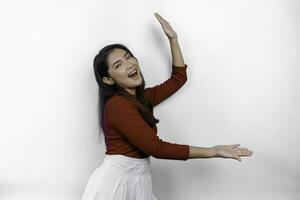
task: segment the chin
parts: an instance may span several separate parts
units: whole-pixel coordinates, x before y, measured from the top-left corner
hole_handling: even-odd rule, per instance
[[[138,86],[142,84],[142,79],[140,76],[140,78],[136,80],[132,80],[133,84],[133,85]]]
[[[142,79],[141,79],[138,85],[138,86],[142,84]]]
[[[142,83],[138,84],[137,84],[133,87],[139,87]]]

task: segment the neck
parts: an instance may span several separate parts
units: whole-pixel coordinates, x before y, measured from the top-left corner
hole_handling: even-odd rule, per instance
[[[135,88],[133,89],[126,89],[126,90],[130,95],[134,95],[135,96],[136,95]]]

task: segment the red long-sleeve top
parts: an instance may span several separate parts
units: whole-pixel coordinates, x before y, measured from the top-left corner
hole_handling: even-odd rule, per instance
[[[161,140],[157,134],[157,126],[151,127],[142,117],[135,105],[124,97],[117,95],[115,95],[108,99],[104,108],[105,139],[106,149],[105,154],[111,155],[118,154],[136,158],[146,158],[150,156],[160,159],[187,160],[189,157],[189,145],[173,143]],[[145,88],[145,95],[148,96],[154,107],[176,92],[186,82],[187,78],[186,72],[187,66],[186,64],[181,67],[172,65],[172,73],[170,78],[162,83],[153,87]]]

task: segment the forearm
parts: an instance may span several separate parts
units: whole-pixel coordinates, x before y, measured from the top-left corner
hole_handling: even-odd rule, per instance
[[[190,146],[189,148],[190,152],[189,155],[189,159],[196,158],[209,158],[218,157],[215,149],[214,149],[210,147],[200,147]]]
[[[172,57],[172,63],[177,66],[183,66],[185,65],[181,50],[179,44],[177,36],[176,38],[170,39],[169,39],[171,51]]]

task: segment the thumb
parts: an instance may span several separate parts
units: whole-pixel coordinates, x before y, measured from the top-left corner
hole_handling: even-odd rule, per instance
[[[233,148],[240,146],[240,144],[235,144],[230,146],[234,147]]]

